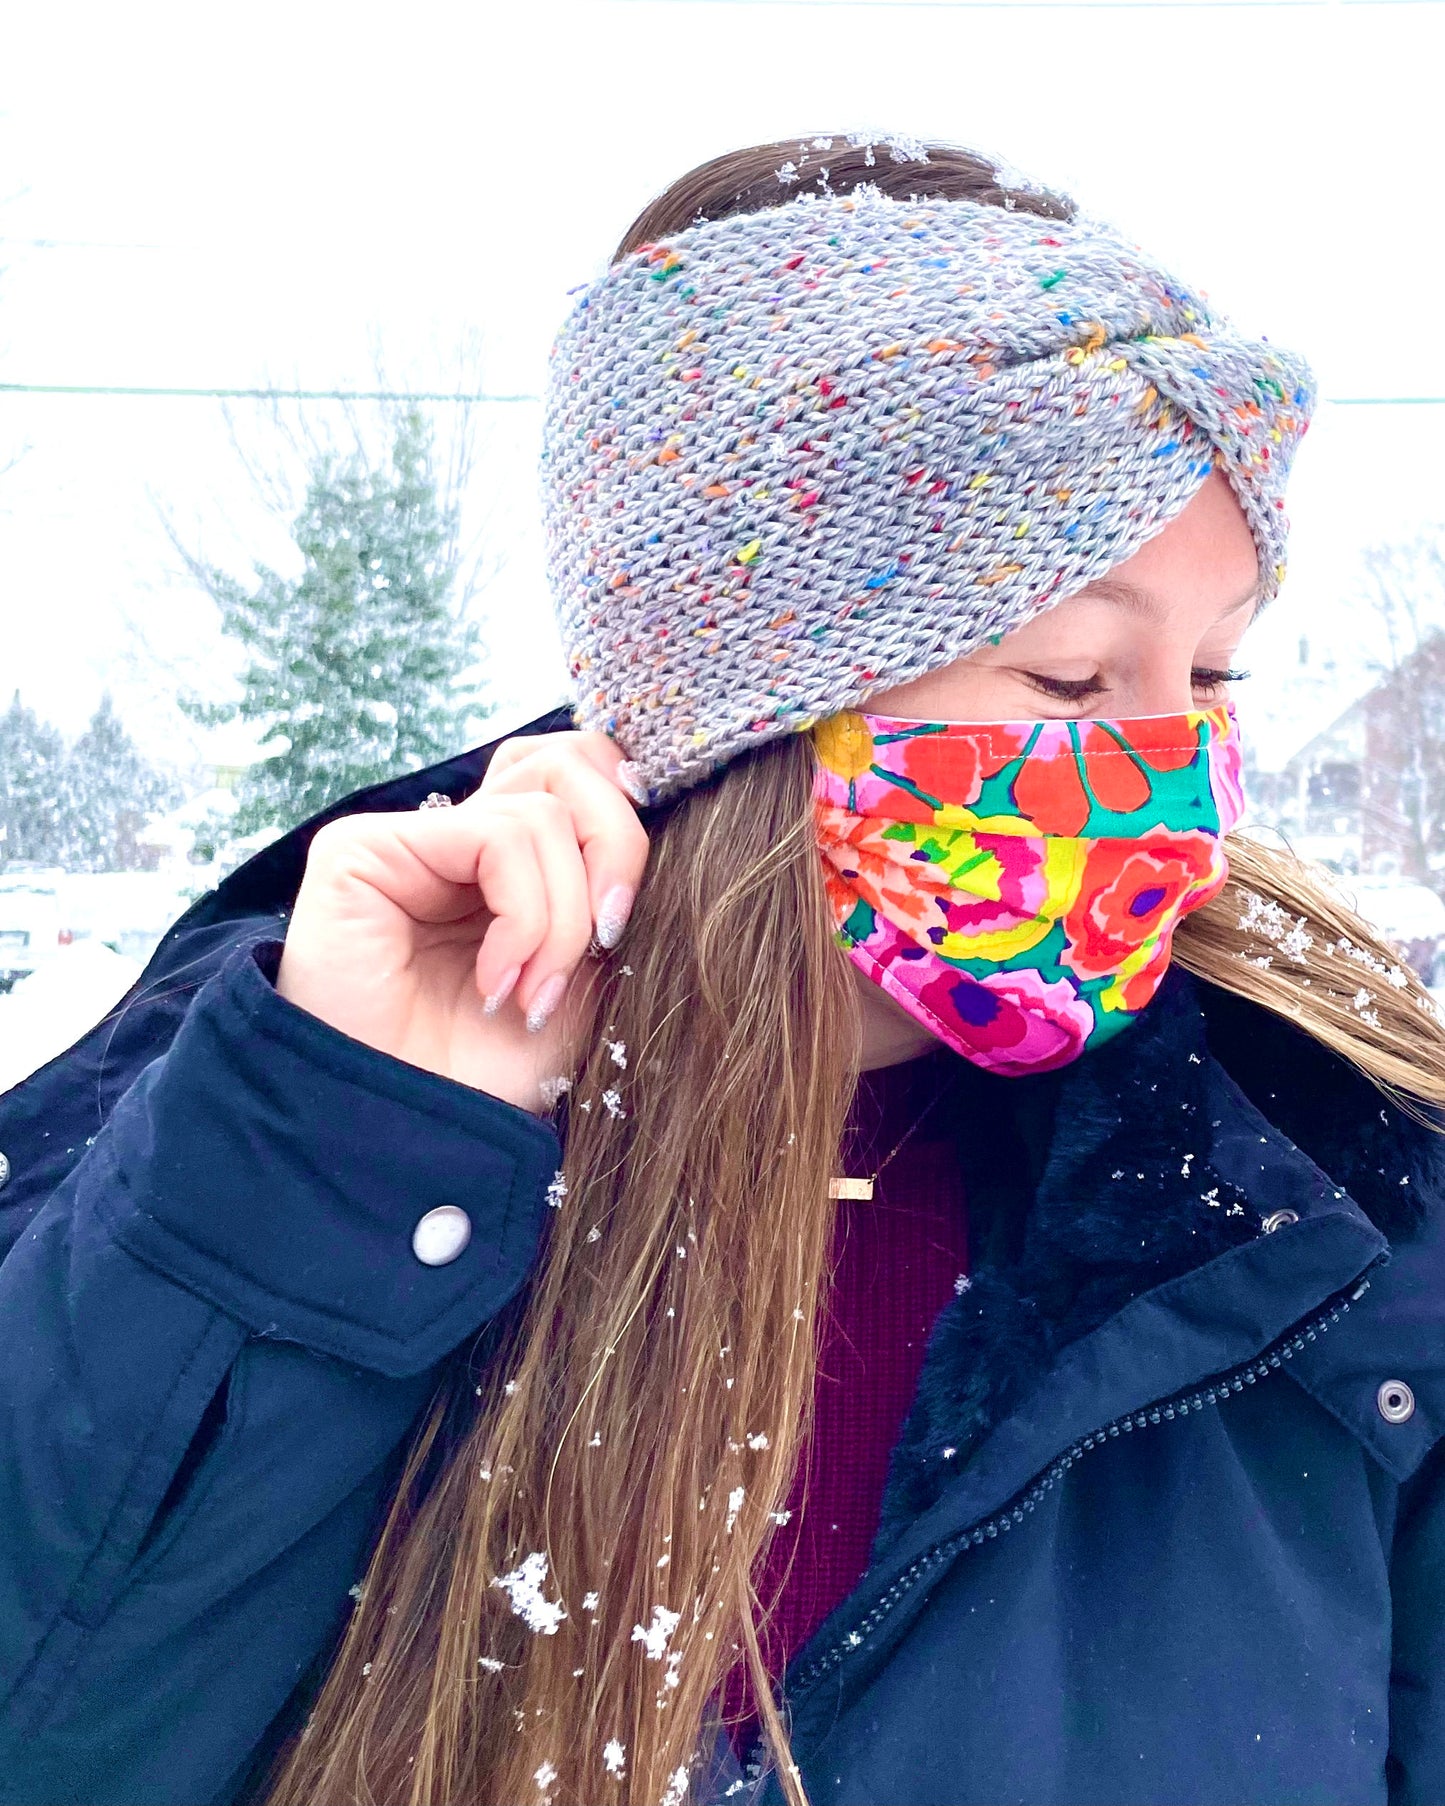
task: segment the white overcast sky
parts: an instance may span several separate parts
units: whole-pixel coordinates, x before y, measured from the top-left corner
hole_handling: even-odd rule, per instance
[[[1445,6],[1426,0],[1079,0],[1079,4],[906,0],[509,0],[85,5],[8,6],[0,55],[0,382],[207,387],[373,385],[375,345],[393,383],[447,387],[458,344],[478,336],[488,389],[535,395],[569,288],[596,275],[628,220],[666,182],[708,155],[765,139],[864,129],[975,145],[1113,218],[1244,325],[1311,357],[1326,398],[1296,466],[1292,577],[1243,659],[1258,675],[1240,702],[1260,737],[1283,732],[1282,696],[1301,632],[1332,643],[1344,664],[1364,656],[1352,587],[1362,546],[1441,524],[1444,405],[1342,406],[1345,397],[1445,397],[1445,334],[1439,322]],[[284,554],[233,453],[215,401],[1,394],[0,521],[0,699],[13,689],[73,733],[109,684],[136,734],[163,754],[183,733],[166,695],[181,681],[214,688],[226,670],[211,609],[184,579],[158,522],[164,506],[191,545],[245,573],[249,558]],[[517,401],[488,408],[483,462],[469,505],[501,567],[479,602],[506,726],[550,705],[566,688],[540,571],[534,479],[536,405]]]

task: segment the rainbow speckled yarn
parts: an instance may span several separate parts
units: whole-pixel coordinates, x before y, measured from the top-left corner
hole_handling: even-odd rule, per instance
[[[1314,379],[1300,357],[1242,336],[1107,224],[1081,215],[1065,223],[970,201],[898,201],[868,187],[845,195],[805,195],[774,209],[699,224],[624,258],[581,295],[553,347],[543,461],[548,570],[581,725],[610,733],[638,765],[655,803],[699,781],[739,752],[947,664],[1064,598],[1129,555],[1183,509],[1217,461],[1227,473],[1256,537],[1264,598],[1274,595],[1284,568],[1286,471],[1314,404]]]

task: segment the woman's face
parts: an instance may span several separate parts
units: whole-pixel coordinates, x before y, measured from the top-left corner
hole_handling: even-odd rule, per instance
[[[1227,698],[1227,673],[1256,606],[1258,555],[1246,519],[1223,473],[1215,471],[1183,511],[1148,544],[1078,593],[990,645],[922,677],[869,696],[861,706],[870,713],[918,719],[972,722],[1050,718],[1125,718],[1216,706]],[[939,1044],[913,1017],[855,968],[851,968],[862,1006],[862,1069],[887,1065],[934,1050]]]
[[[919,719],[978,722],[1048,718],[1127,718],[1215,706],[1226,699],[1228,670],[1255,609],[1259,567],[1254,540],[1225,475],[1216,469],[1181,513],[1144,547],[1062,603],[969,655],[926,675],[869,696],[861,706],[870,713]]]

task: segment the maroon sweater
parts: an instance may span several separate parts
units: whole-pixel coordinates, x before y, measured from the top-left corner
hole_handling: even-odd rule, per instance
[[[759,1591],[766,1601],[785,1575],[787,1579],[763,1645],[774,1676],[859,1581],[867,1567],[890,1456],[912,1402],[929,1332],[968,1267],[967,1223],[961,1177],[949,1129],[949,1104],[940,1100],[881,1171],[872,1201],[840,1200],[835,1243],[836,1277],[821,1343],[811,1456],[787,1504],[793,1515],[773,1538]],[[927,1106],[957,1055],[943,1047],[902,1063],[862,1073],[851,1112],[843,1172],[855,1178],[871,1174]],[[722,1697],[726,1717],[747,1716],[734,1730],[734,1743],[745,1754],[758,1730],[754,1704],[741,1667],[730,1675]]]

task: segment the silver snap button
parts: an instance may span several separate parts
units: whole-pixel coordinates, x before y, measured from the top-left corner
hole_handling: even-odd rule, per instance
[[[471,1222],[466,1212],[458,1207],[449,1205],[436,1208],[423,1215],[416,1225],[412,1237],[412,1249],[417,1259],[427,1266],[441,1266],[454,1261],[466,1248],[471,1236]]]
[[[1377,1407],[1382,1417],[1388,1422],[1396,1424],[1407,1422],[1413,1415],[1415,1410],[1415,1398],[1412,1388],[1404,1381],[1392,1379],[1381,1384],[1377,1393]]]
[[[1271,1213],[1263,1219],[1262,1226],[1263,1233],[1272,1233],[1282,1227],[1294,1224],[1299,1221],[1298,1213],[1291,1209],[1286,1208]]]
[[[11,1169],[10,1161],[4,1153],[0,1151],[0,1187],[3,1187],[10,1177]]]

